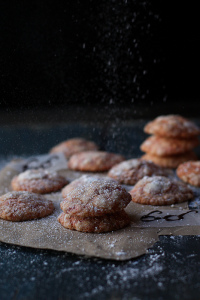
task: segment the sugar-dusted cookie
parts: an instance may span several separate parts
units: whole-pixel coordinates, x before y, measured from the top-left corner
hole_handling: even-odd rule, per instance
[[[158,136],[150,136],[141,144],[140,149],[144,152],[146,152],[153,155],[159,156],[163,156],[174,155],[187,152],[191,150],[199,144],[199,141],[197,137],[193,137],[189,139],[168,138],[166,138]]]
[[[189,200],[193,198],[193,192],[185,183],[168,178],[163,176],[156,176],[150,177],[146,176],[138,182],[130,192],[132,199],[132,201],[137,203],[151,205],[169,205],[182,202]]]
[[[169,115],[165,116],[160,116],[146,124],[143,131],[149,134],[152,134],[165,137],[178,138],[190,138],[194,136],[196,136],[200,134],[200,128],[195,124],[191,121],[181,116],[177,115]]]
[[[36,193],[40,194],[44,194],[52,192],[55,192],[59,190],[69,182],[62,176],[61,176],[57,174],[59,173],[44,169],[30,169],[14,177],[11,182],[11,186],[13,190],[18,191],[27,191]]]
[[[94,151],[99,149],[99,147],[93,141],[89,141],[85,139],[81,138],[73,138],[62,142],[55,146],[50,150],[50,153],[56,153],[60,152],[64,153],[65,157],[68,158],[72,155],[79,152],[86,151]]]
[[[190,151],[188,152],[176,155],[164,156],[159,156],[148,154],[148,153],[142,156],[141,159],[151,161],[160,166],[168,168],[177,168],[179,164],[191,160],[197,160],[197,156],[196,155],[193,151]]]
[[[80,231],[85,232],[96,233],[100,233],[112,231],[116,230],[121,229],[130,224],[130,219],[126,212],[124,210],[111,214],[106,214],[102,216],[92,217],[81,217],[73,216],[71,217],[62,212],[58,219],[58,220],[61,224],[63,226],[68,229]]]
[[[104,151],[85,151],[83,152],[77,153],[70,157],[68,164],[69,169],[81,171],[97,172],[101,172],[109,170],[110,168],[124,160],[123,156],[118,154],[106,152]]]
[[[68,194],[64,198],[60,205],[61,209],[68,215],[72,216],[75,215],[79,217],[96,216],[100,216],[104,214],[109,214],[114,213],[121,210],[125,208],[131,200],[130,194],[120,185],[116,183],[107,181],[101,181],[97,180],[92,182],[89,182],[74,189]]]
[[[124,161],[112,167],[108,173],[108,176],[116,180],[120,183],[122,184],[133,185],[139,180],[146,176],[160,175],[165,176],[172,175],[172,170],[160,167],[152,162],[139,159],[129,159],[131,160]]]
[[[185,182],[190,184],[194,186],[200,187],[200,161],[189,161],[179,165],[176,171],[178,177]]]
[[[108,177],[101,177],[94,175],[82,175],[82,176],[74,180],[65,186],[62,190],[62,195],[64,199],[67,195],[68,194],[77,187],[85,184],[90,182],[90,183],[94,181],[103,181],[116,182],[115,180]]]
[[[11,221],[23,221],[35,219],[44,217],[50,215],[54,210],[54,206],[52,200],[47,200],[44,196],[29,192],[25,191],[13,191],[3,195],[0,198],[0,218]]]

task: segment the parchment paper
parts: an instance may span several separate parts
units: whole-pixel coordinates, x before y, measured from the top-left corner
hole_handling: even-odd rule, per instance
[[[190,211],[187,202],[173,206],[156,206],[142,205],[131,202],[125,209],[131,218],[131,225],[123,229],[111,232],[98,234],[90,233],[84,233],[66,229],[56,220],[61,211],[59,203],[62,199],[61,192],[44,195],[45,197],[52,200],[55,206],[55,212],[48,217],[36,220],[21,222],[13,222],[0,220],[0,241],[7,243],[36,248],[57,250],[58,251],[64,251],[83,255],[99,257],[106,259],[121,260],[125,260],[139,256],[146,253],[147,249],[154,245],[155,242],[159,240],[159,235],[200,235],[200,215],[198,210]],[[25,160],[13,161],[6,166],[0,173],[0,195],[10,191],[10,183],[13,176],[29,168],[37,168],[41,166],[59,171],[63,175],[70,181],[84,174],[81,172],[74,172],[67,169],[67,162],[63,155],[45,155],[38,157]],[[100,176],[106,176],[106,173],[97,174]],[[124,186],[129,190],[133,187],[130,186]]]

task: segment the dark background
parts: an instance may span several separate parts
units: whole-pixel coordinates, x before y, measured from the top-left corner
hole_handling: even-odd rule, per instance
[[[97,1],[93,0],[83,1],[75,0],[71,1],[23,1],[1,1],[0,16],[0,71],[1,85],[0,100],[1,110],[49,108],[66,108],[73,105],[88,107],[97,106],[110,106],[138,108],[142,109],[146,106],[153,108],[159,106],[167,108],[166,112],[174,112],[171,108],[175,105],[180,111],[198,113],[194,108],[199,105],[199,38],[198,9],[193,2],[189,3],[180,1],[173,3],[169,1],[136,1],[126,0],[122,1],[108,0]]]

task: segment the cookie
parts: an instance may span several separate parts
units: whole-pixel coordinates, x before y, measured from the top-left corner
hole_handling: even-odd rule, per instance
[[[72,155],[79,152],[86,151],[94,151],[99,149],[99,147],[94,142],[81,138],[73,138],[66,141],[64,141],[53,147],[50,151],[50,153],[58,153],[60,152],[64,153],[65,157],[68,158]]]
[[[116,180],[120,183],[122,184],[133,185],[145,176],[161,175],[164,176],[172,175],[172,171],[165,168],[160,167],[152,162],[139,159],[129,159],[131,160],[124,161],[119,164],[115,165],[108,173],[108,176]]]
[[[124,228],[125,227],[130,224],[130,219],[126,212],[124,210],[111,214],[106,214],[102,216],[92,217],[81,217],[73,216],[71,217],[63,213],[58,217],[58,221],[59,221],[61,225],[68,229],[80,231],[85,232],[96,233],[100,233],[112,231]]]
[[[44,194],[58,191],[59,190],[67,184],[68,182],[64,177],[59,175],[55,172],[49,170],[41,169],[30,169],[14,177],[11,182],[11,186],[13,190],[18,191],[27,191],[36,193],[40,194]]]
[[[69,216],[87,217],[100,216],[105,214],[109,214],[114,213],[121,210],[125,208],[131,200],[130,194],[120,185],[116,183],[107,181],[101,181],[97,180],[92,182],[89,182],[74,189],[68,194],[64,198],[60,205],[61,209]]]
[[[159,156],[148,154],[148,153],[142,156],[141,159],[151,161],[158,165],[162,167],[171,168],[177,168],[179,164],[191,160],[197,160],[197,156],[196,155],[193,151],[191,151],[177,155],[165,156]]]
[[[24,221],[41,218],[50,215],[54,210],[54,206],[52,201],[48,200],[43,196],[25,191],[13,191],[3,195],[0,198],[0,218],[11,221],[15,222],[16,221]]]
[[[167,138],[162,137],[158,136],[150,136],[141,144],[140,149],[144,152],[154,155],[159,156],[163,156],[174,155],[183,153],[187,152],[191,150],[199,144],[199,141],[197,137],[195,137],[188,139]]]
[[[82,176],[74,180],[63,188],[62,191],[62,197],[65,198],[71,191],[77,187],[85,184],[90,182],[90,183],[94,181],[105,181],[116,182],[113,179],[105,177],[100,177],[93,175],[82,175]]]
[[[177,115],[168,115],[166,116],[160,116],[146,124],[144,128],[144,132],[150,134],[152,134],[164,137],[175,138],[190,138],[196,136],[200,134],[200,128],[195,124],[191,121],[181,116]]]
[[[194,186],[200,187],[200,161],[189,161],[179,165],[176,171],[178,177],[185,182],[190,184]]]
[[[156,176],[150,177],[146,176],[139,181],[129,193],[131,193],[132,201],[137,203],[151,205],[169,205],[182,202],[189,200],[193,198],[193,192],[185,183],[176,181],[166,177],[160,176]]]
[[[107,171],[116,164],[117,164],[124,160],[123,156],[118,154],[106,152],[104,151],[84,151],[86,152],[82,152],[75,154],[70,157],[68,164],[68,168],[74,170],[80,171],[95,172],[102,172]]]

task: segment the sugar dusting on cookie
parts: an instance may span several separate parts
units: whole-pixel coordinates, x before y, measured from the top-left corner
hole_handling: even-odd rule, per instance
[[[46,169],[35,169],[37,170],[32,169],[21,173],[18,175],[18,179],[19,181],[23,181],[24,179],[29,180],[35,179],[35,180],[39,179],[50,178],[55,178],[57,176],[57,172],[48,170]]]
[[[19,175],[14,176],[12,180],[11,181],[11,186],[13,190],[18,191],[27,191],[36,193],[41,194],[43,194],[57,191],[64,187],[68,182],[68,180],[64,177],[59,175],[57,172],[44,169],[36,169],[38,170],[31,169],[19,174]]]
[[[21,221],[30,220],[34,219],[41,218],[50,214],[53,212],[54,208],[53,202],[40,195],[23,191],[21,192],[10,192],[0,197],[0,218],[11,221],[15,222],[16,221]]]
[[[152,162],[151,161],[147,161],[140,159],[131,159],[126,161],[125,161],[118,164],[111,168],[109,172],[108,171],[108,176],[116,180],[120,183],[131,185],[134,185],[137,181],[141,179],[145,176],[150,176],[157,175],[168,176],[172,175],[172,174],[171,170],[158,166]]]
[[[61,209],[67,214],[73,215],[74,214],[78,216],[96,216],[101,215],[107,213],[111,213],[124,209],[131,200],[130,194],[120,185],[114,182],[97,180],[98,181],[93,181],[83,185],[81,185],[71,191],[64,199],[61,203]]]
[[[191,189],[187,185],[172,179],[161,176],[157,176],[149,177],[147,176],[142,179],[135,185],[131,191],[129,191],[132,197],[132,201],[138,203],[142,204],[157,205],[169,205],[186,201],[192,199],[194,195]]]
[[[179,115],[168,115],[164,116],[160,116],[146,124],[145,128],[144,126],[144,131],[149,134],[155,134],[159,136],[171,137],[188,138],[194,136],[196,136],[200,134],[200,129],[196,124],[189,120]]]
[[[144,192],[148,194],[158,194],[164,192],[165,192],[170,188],[171,184],[172,184],[170,180],[165,177],[160,177],[156,176],[156,177],[149,178],[149,177],[144,177],[144,181],[145,180],[148,178],[148,182],[144,187]]]
[[[182,180],[185,182],[197,187],[200,187],[200,161],[189,161],[179,165],[176,171],[177,176]]]

